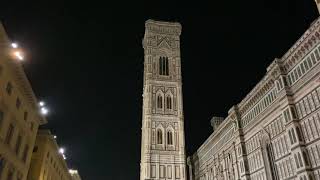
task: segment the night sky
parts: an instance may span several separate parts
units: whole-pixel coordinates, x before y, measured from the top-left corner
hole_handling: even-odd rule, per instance
[[[50,128],[58,137],[58,143],[65,148],[69,166],[78,169],[83,180],[129,180],[139,179],[141,124],[143,64],[143,55],[142,40],[144,33],[144,22],[148,19],[178,21],[182,24],[181,51],[183,81],[186,143],[188,156],[195,151],[211,133],[210,118],[214,116],[226,116],[230,107],[240,101],[263,76],[268,65],[277,57],[281,57],[303,33],[318,15],[314,0],[265,0],[227,1],[168,1],[104,1],[73,1],[57,1],[41,1],[37,2],[25,1],[0,2],[0,18],[12,40],[17,41],[26,52],[26,60],[23,65],[37,97],[46,102],[51,111],[48,117],[48,124],[42,128]]]

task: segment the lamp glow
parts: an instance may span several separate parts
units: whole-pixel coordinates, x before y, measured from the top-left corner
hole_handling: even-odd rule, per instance
[[[46,104],[42,101],[40,101],[39,104],[40,107],[42,107]]]
[[[24,58],[21,53],[20,51],[17,51],[13,54],[20,60],[24,60]]]
[[[18,48],[18,44],[17,43],[13,43],[11,44],[12,48]]]
[[[47,115],[49,111],[48,110],[47,108],[43,107],[41,109],[41,114],[43,115]]]
[[[64,148],[60,148],[59,151],[60,154],[64,155],[65,149]]]
[[[73,169],[69,169],[69,173],[72,175],[78,174],[78,171]]]

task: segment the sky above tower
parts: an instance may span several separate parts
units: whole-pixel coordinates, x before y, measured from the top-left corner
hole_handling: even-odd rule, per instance
[[[144,33],[144,22],[148,19],[176,21],[182,23],[181,50],[184,102],[186,145],[188,155],[195,151],[212,132],[210,122],[211,116],[226,116],[230,107],[240,101],[265,74],[267,66],[277,57],[282,56],[318,16],[314,0],[269,0],[227,1],[198,1],[194,2],[180,1],[104,1],[57,1],[50,2],[14,1],[2,2],[0,8],[0,19],[4,25],[10,38],[18,43],[25,51],[24,68],[38,98],[45,101],[50,110],[46,127],[56,134],[58,143],[64,147],[70,167],[78,170],[84,180],[122,180],[139,178],[142,100],[143,56],[142,40]]]

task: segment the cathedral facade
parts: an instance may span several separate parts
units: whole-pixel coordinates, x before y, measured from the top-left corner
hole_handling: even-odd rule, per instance
[[[163,180],[167,179],[174,180],[186,180],[186,166],[183,111],[181,73],[180,46],[181,25],[178,23],[173,23],[148,20],[145,24],[145,33],[143,41],[144,55],[144,73],[143,104],[142,127],[141,161],[140,166],[140,180]]]
[[[189,180],[282,180],[286,179],[309,180],[320,180],[320,174],[320,17],[311,25],[298,41],[280,58],[273,61],[269,66],[265,75],[262,79],[241,102],[233,106],[228,112],[228,116],[224,118],[214,117],[211,121],[214,131],[195,153],[188,158]]]

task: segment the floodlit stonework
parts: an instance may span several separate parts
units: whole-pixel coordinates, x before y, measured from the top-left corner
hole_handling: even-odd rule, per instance
[[[212,121],[214,125],[214,131],[211,135],[195,153],[188,158],[189,174],[189,180],[232,180],[236,179],[247,180],[280,180],[288,179],[309,180],[320,179],[320,18],[318,18],[303,35],[289,50],[282,58],[274,60],[268,68],[264,77],[240,103],[233,106],[228,112],[228,116],[221,122],[216,118]]]
[[[0,24],[0,95],[0,172],[0,180],[9,180],[13,179],[18,180],[26,180],[30,164],[31,157],[39,125],[45,124],[46,120],[40,115],[37,101],[30,84],[24,72],[22,65],[17,60],[13,58],[14,49],[10,46],[11,43],[1,23]]]
[[[181,71],[180,48],[180,41],[181,25],[178,23],[173,23],[148,20],[145,24],[145,35],[143,41],[144,55],[144,77],[143,100],[142,131],[141,158],[140,180],[146,180],[174,179],[186,180],[186,175],[185,170],[186,166],[185,151],[184,126],[182,94]]]

